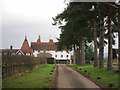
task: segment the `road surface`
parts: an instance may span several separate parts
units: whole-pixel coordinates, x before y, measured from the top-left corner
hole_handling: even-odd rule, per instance
[[[70,68],[63,64],[59,64],[58,67],[58,73],[57,84],[57,88],[100,88],[98,86],[88,79],[82,75],[71,68]]]

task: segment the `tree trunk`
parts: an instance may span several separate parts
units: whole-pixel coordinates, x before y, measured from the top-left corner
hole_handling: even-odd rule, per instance
[[[79,62],[79,48],[77,48],[76,53],[76,63],[78,66]]]
[[[118,58],[119,70],[120,72],[120,7],[119,5],[118,12]]]
[[[81,43],[80,41],[79,48],[79,58],[78,56],[79,60],[79,65],[81,65],[81,59],[82,61],[81,56]]]
[[[100,24],[100,37],[99,50],[99,67],[100,69],[104,67],[104,25],[103,18],[100,22],[101,26]]]
[[[84,40],[82,40],[81,43],[81,48],[80,46],[81,52],[81,61],[80,59],[81,63],[80,65],[85,66],[86,62],[85,64],[85,46],[84,48],[85,44],[84,46]]]
[[[77,47],[75,50],[75,62],[77,65],[77,56],[78,58],[77,53]]]
[[[73,60],[73,64],[76,64],[76,53],[75,44],[74,47],[74,53]]]
[[[78,64],[81,65],[81,55],[80,46],[79,44],[78,53]]]
[[[111,22],[111,18],[112,17],[108,16],[108,59],[107,66],[107,70],[112,70],[112,31]],[[110,15],[111,13],[111,8],[110,10]]]
[[[94,67],[97,67],[98,65],[97,50],[97,37],[96,24],[96,20],[94,20]]]

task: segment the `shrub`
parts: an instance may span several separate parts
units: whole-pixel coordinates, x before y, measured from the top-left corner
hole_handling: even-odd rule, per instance
[[[54,58],[47,58],[47,64],[54,64]]]
[[[2,59],[2,78],[5,78],[11,76],[15,74],[24,72],[32,70],[36,67],[40,66],[40,64],[45,64],[47,60],[44,58],[29,56],[19,56],[15,55],[17,56],[6,55],[4,56],[3,54]]]

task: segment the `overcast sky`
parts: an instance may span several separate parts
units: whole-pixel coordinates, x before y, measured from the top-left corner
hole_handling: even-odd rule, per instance
[[[14,48],[20,48],[24,40],[25,35],[26,35],[29,42],[30,43],[36,41],[40,33],[41,39],[41,41],[49,41],[50,36],[50,34],[54,41],[56,41],[56,37],[59,37],[60,31],[56,26],[52,26],[52,21],[53,23],[52,17],[56,16],[59,13],[63,11],[66,5],[64,4],[64,0],[2,0],[2,35],[2,48],[9,48],[10,45],[13,45]]]
[[[56,16],[59,13],[63,11],[66,6],[64,2],[64,0],[2,0],[2,3],[0,3],[0,21],[3,21],[1,22],[0,23],[0,36],[2,36],[2,40],[0,37],[0,48],[2,42],[2,48],[9,48],[10,45],[13,45],[13,48],[17,48],[20,49],[26,35],[30,45],[31,41],[32,42],[36,41],[39,35],[41,36],[41,41],[49,41],[50,35],[51,35],[54,41],[58,41],[56,39],[56,37],[59,37],[60,31],[57,26],[52,26],[52,21],[53,23],[52,17]],[[108,47],[106,45],[105,50],[106,53],[108,51]],[[113,47],[116,48],[118,47],[118,44],[117,44]],[[118,42],[118,39],[116,39],[116,42]],[[2,28],[1,26],[2,23]]]

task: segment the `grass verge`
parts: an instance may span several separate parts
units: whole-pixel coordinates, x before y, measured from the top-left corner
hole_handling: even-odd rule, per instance
[[[12,78],[9,80],[3,80],[2,83],[2,88],[50,88],[52,84],[56,70],[56,67],[55,69],[52,67],[55,67],[55,65],[46,64],[48,65],[45,65],[36,70],[30,71],[32,72],[27,73],[22,76],[16,77],[17,78]]]
[[[91,78],[96,80],[107,88],[118,88],[118,74],[117,73],[113,73],[113,71],[107,71],[105,66],[103,69],[99,69],[98,67],[93,67],[93,65],[82,66],[73,64],[68,64],[70,65],[66,65],[76,70],[77,71],[79,71],[85,74],[85,75],[89,75]],[[113,86],[111,87],[109,87],[109,84],[113,84]],[[101,79],[99,79],[100,76]]]

